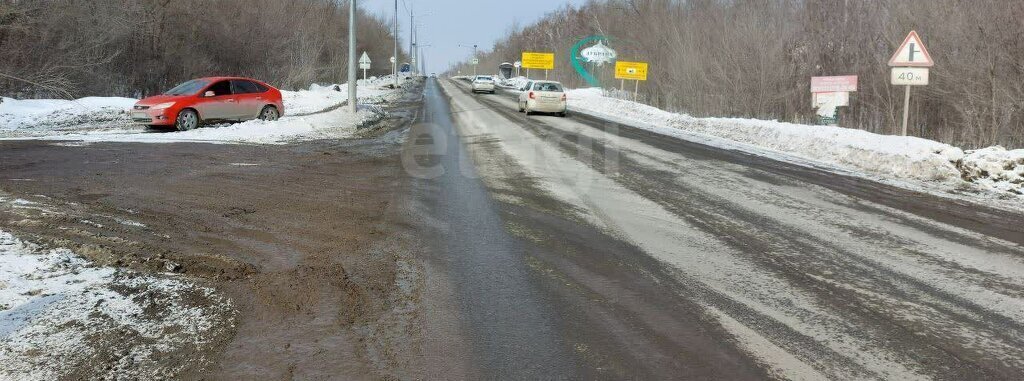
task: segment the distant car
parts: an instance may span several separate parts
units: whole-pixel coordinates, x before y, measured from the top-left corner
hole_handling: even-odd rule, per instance
[[[255,119],[278,120],[285,112],[281,92],[277,89],[258,80],[236,77],[209,77],[190,80],[179,85],[161,95],[148,97],[137,102],[131,110],[131,116],[134,123],[152,126],[172,126],[181,131],[196,129],[206,122],[219,121],[242,121]]]
[[[489,76],[477,75],[472,82],[472,93],[487,92],[493,94],[495,93],[495,82],[493,77]]]
[[[529,81],[521,90],[518,102],[519,108],[519,112],[524,112],[528,115],[538,112],[549,113],[555,113],[563,117],[567,116],[567,96],[561,83],[553,81]]]

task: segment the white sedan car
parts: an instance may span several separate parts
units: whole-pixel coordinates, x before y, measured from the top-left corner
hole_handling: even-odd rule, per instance
[[[472,93],[487,92],[493,94],[495,93],[495,82],[492,76],[484,76],[476,76],[472,82]]]
[[[519,112],[525,112],[529,115],[536,112],[551,113],[555,113],[563,117],[567,115],[567,96],[561,83],[553,81],[530,81],[522,88],[522,92],[519,96]]]

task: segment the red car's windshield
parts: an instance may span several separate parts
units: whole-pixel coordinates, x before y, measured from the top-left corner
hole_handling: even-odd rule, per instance
[[[190,95],[198,93],[202,88],[206,86],[209,82],[208,80],[199,79],[195,79],[182,83],[163,94],[168,95]]]

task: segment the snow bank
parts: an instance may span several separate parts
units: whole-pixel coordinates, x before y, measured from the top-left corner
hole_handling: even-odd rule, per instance
[[[354,115],[341,107],[347,100],[347,85],[314,85],[307,90],[282,91],[286,116],[275,122],[255,121],[207,126],[191,131],[149,131],[146,127],[133,124],[130,120],[127,111],[137,100],[126,98],[86,98],[76,101],[46,100],[14,101],[8,105],[8,120],[19,120],[19,124],[3,124],[5,120],[0,116],[0,139],[78,140],[86,142],[110,141],[115,142],[167,143],[182,142],[278,144],[296,140],[324,138],[341,138],[350,136],[360,125],[381,116],[370,107]],[[394,77],[388,76],[358,81],[358,94],[360,104],[373,105],[387,102],[401,90],[392,88]],[[84,104],[92,106],[92,112],[82,112],[69,108],[68,104]],[[404,83],[409,80],[407,75],[399,78]]]
[[[230,302],[207,288],[197,286],[173,276],[160,277],[92,266],[88,261],[65,249],[44,250],[0,230],[0,379],[45,380],[73,377],[72,372],[89,369],[125,377],[143,379],[177,374],[192,362],[205,362],[201,349],[212,345],[230,331],[233,319]],[[161,361],[165,353],[180,353],[182,357],[173,366]]]
[[[282,144],[302,140],[334,138],[345,138],[351,136],[361,124],[381,117],[374,112],[364,109],[353,115],[345,106],[328,112],[301,116],[286,116],[277,121],[254,120],[240,123],[212,125],[188,131],[152,131],[143,133],[129,132],[70,134],[39,137],[40,140],[80,141],[85,143],[100,142],[154,143],[180,143],[184,142],[205,143],[219,143]]]
[[[922,138],[880,135],[860,130],[836,127],[803,125],[773,121],[731,118],[695,118],[687,115],[671,113],[649,106],[603,96],[602,89],[570,90],[568,99],[571,110],[626,122],[640,122],[647,125],[673,128],[681,132],[716,137],[844,168],[886,177],[930,181],[947,181],[959,179],[961,174],[955,163],[964,158],[964,152],[956,147]]]

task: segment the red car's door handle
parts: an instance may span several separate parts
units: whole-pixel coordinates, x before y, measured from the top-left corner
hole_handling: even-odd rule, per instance
[[[230,102],[234,102],[237,100],[233,99],[228,99],[225,101]]]

